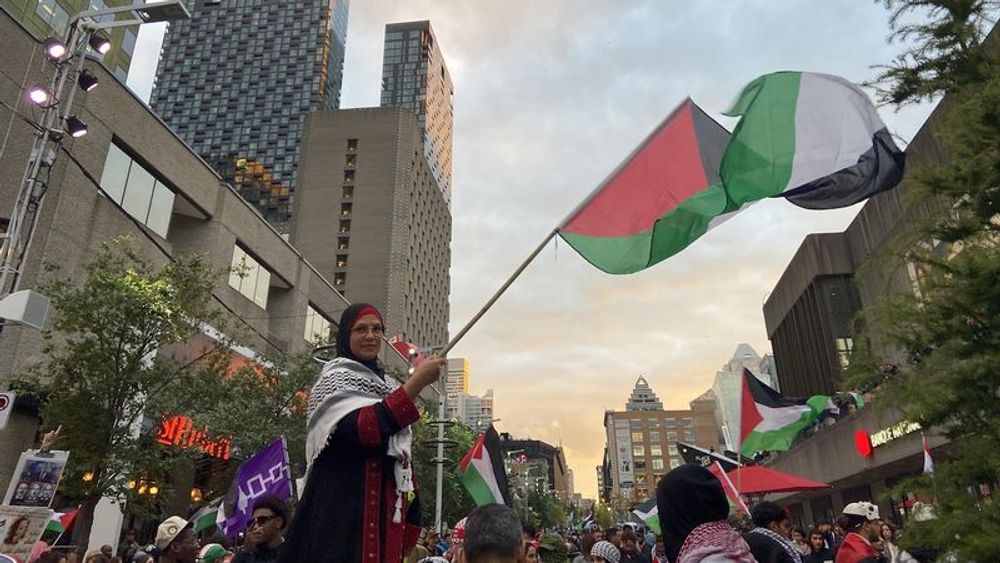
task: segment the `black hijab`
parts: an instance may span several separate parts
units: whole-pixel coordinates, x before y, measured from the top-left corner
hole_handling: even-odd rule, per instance
[[[355,361],[364,365],[384,380],[384,371],[377,358],[372,360],[362,360],[355,356],[350,346],[350,341],[351,331],[360,316],[361,312],[366,309],[374,309],[384,326],[384,321],[380,312],[372,305],[365,303],[355,303],[350,306],[342,313],[337,332],[337,356],[346,358]]]
[[[726,519],[729,513],[729,504],[721,483],[711,472],[698,464],[684,464],[672,470],[661,479],[657,487],[657,506],[666,554],[669,561],[675,561],[688,535],[697,527],[702,524]]]

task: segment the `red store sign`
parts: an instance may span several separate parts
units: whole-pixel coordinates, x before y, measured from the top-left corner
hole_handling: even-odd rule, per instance
[[[229,461],[230,456],[231,442],[230,437],[220,437],[212,438],[208,436],[207,428],[201,429],[195,428],[191,419],[182,415],[178,415],[163,420],[159,428],[156,441],[162,445],[189,448],[199,448],[201,452],[211,457]]]

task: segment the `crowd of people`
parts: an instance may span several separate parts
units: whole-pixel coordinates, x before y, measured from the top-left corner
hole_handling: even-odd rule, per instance
[[[247,531],[239,545],[217,534],[197,534],[191,522],[175,515],[159,524],[152,544],[142,548],[133,533],[128,534],[115,554],[110,545],[86,556],[82,563],[312,563],[316,562],[413,563],[811,563],[924,563],[896,546],[893,527],[881,519],[877,506],[867,501],[848,504],[835,525],[824,521],[807,533],[794,529],[788,513],[774,502],[759,502],[743,517],[731,517],[729,501],[718,478],[699,464],[686,464],[669,471],[657,485],[657,506],[662,533],[655,536],[636,523],[572,534],[524,528],[513,510],[505,505],[488,505],[477,508],[445,537],[421,527],[419,499],[412,473],[412,435],[409,426],[421,417],[415,403],[423,390],[438,379],[445,359],[432,356],[416,367],[403,385],[388,377],[378,359],[385,331],[381,313],[369,304],[354,304],[342,314],[337,340],[338,356],[326,364],[309,395],[306,484],[293,516],[285,500],[268,495],[256,498]],[[74,554],[41,550],[27,563],[77,563]]]

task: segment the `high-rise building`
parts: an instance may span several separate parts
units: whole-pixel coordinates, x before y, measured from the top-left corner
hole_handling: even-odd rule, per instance
[[[311,110],[339,108],[349,0],[300,0],[292,3],[238,0],[195,0],[188,3],[193,18],[172,24],[165,36],[150,105],[179,136],[239,190],[278,230],[285,231],[294,203],[300,147],[306,116]],[[246,176],[238,162],[252,162],[258,181],[247,183],[236,181],[236,175]]]
[[[652,411],[663,410],[663,405],[651,389],[644,377],[640,376],[638,379],[626,405],[626,411]]]
[[[779,390],[776,368],[772,354],[765,354],[762,358],[748,343],[740,343],[732,357],[716,374],[712,389],[717,407],[715,411],[716,423],[721,436],[721,442],[729,450],[736,451],[738,447],[742,391],[742,370],[746,368],[765,384],[776,390]]]
[[[453,104],[454,88],[439,45],[428,21],[388,24],[385,29],[381,100],[381,105],[407,108],[414,111],[423,133],[424,149],[427,161],[446,201],[451,202],[453,132]]]
[[[480,432],[489,427],[493,420],[494,395],[493,390],[489,389],[484,396],[477,396],[462,392],[454,397],[449,396],[446,411],[447,418],[457,421],[476,432]]]
[[[366,108],[311,112],[305,124],[298,190],[298,207],[291,223],[291,241],[305,257],[352,302],[370,302],[384,312],[389,333],[422,347],[442,345],[448,341],[447,322],[449,313],[451,213],[426,162],[421,146],[421,134],[412,111],[400,108]]]
[[[126,6],[134,4],[133,0],[0,0],[0,8],[5,10],[38,38],[54,37],[65,39],[71,18],[83,12]],[[89,55],[98,58],[122,84],[126,81],[137,38],[138,26],[103,29],[101,33],[106,34],[112,45],[110,50],[102,56],[93,51]],[[96,19],[101,22],[135,19],[135,15],[130,12],[117,15],[107,15]]]
[[[714,417],[715,405],[711,398],[704,395],[689,403],[690,410],[675,410],[651,409],[616,411],[605,411],[604,424],[606,430],[605,487],[608,502],[616,499],[626,503],[654,496],[656,484],[662,475],[683,462],[675,444],[680,441],[709,449],[719,447]],[[641,388],[640,383],[646,383],[641,377],[635,388]]]
[[[449,399],[461,394],[468,394],[470,391],[470,366],[467,358],[449,358],[447,377],[445,384],[446,391]]]
[[[539,440],[514,438],[508,433],[501,433],[501,450],[505,456],[512,493],[525,500],[530,492],[552,492],[564,500],[568,499],[572,494],[568,477],[569,469],[561,446],[554,446]]]

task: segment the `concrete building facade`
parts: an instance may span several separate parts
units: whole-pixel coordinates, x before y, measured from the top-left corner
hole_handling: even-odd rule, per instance
[[[236,0],[195,0],[187,3],[193,18],[172,24],[165,36],[150,105],[181,138],[237,188],[270,221],[284,232],[294,205],[298,163],[306,116],[311,110],[339,108],[346,38],[349,0],[301,0],[294,2],[271,2]],[[258,181],[246,183],[243,172],[257,177]]]
[[[21,289],[34,288],[54,275],[69,281],[83,280],[86,264],[104,242],[124,234],[133,238],[135,250],[157,267],[180,257],[199,253],[221,271],[244,264],[252,275],[220,278],[214,302],[247,335],[240,354],[252,361],[259,353],[304,351],[312,347],[315,334],[329,333],[347,303],[331,283],[250,205],[133,93],[114,79],[102,63],[89,60],[86,65],[102,82],[94,92],[77,92],[75,112],[90,125],[87,136],[64,140],[64,146],[77,163],[60,153],[47,180],[48,191],[24,270]],[[0,164],[0,178],[20,178],[28,158],[34,129],[7,108],[23,104],[24,87],[45,80],[51,68],[30,61],[40,47],[38,40],[4,11],[0,11],[0,102],[0,120],[10,132]],[[37,407],[27,402],[17,402],[8,426],[0,432],[0,486],[7,486],[20,452],[34,444],[38,426]],[[0,339],[0,388],[5,388],[13,375],[39,359],[43,344],[41,332],[22,326],[6,326]],[[101,503],[92,543],[116,545],[121,511]],[[174,475],[172,486],[179,494],[166,505],[171,512],[183,514],[187,509],[194,480],[194,472]],[[17,182],[0,183],[0,225],[10,218]],[[405,372],[406,363],[385,346],[382,361]],[[207,327],[204,334],[192,340],[190,347],[219,336]],[[45,273],[42,263],[59,263],[59,274]],[[394,318],[387,318],[387,327],[393,331]]]
[[[662,475],[683,462],[676,448],[677,442],[681,441],[707,448],[719,448],[715,419],[715,401],[703,395],[691,402],[689,410],[643,410],[605,411],[603,422],[606,434],[605,473],[605,487],[608,502],[620,501],[626,504],[654,496],[656,484]],[[644,379],[640,378],[635,387],[639,388]]]
[[[508,433],[501,433],[501,450],[504,454],[512,491],[524,500],[531,491],[552,492],[564,500],[569,499],[574,492],[571,488],[568,466],[561,446],[555,446],[539,440],[514,438]]]
[[[381,100],[382,107],[403,107],[414,111],[423,134],[424,150],[427,161],[446,202],[451,206],[452,172],[454,88],[438,42],[428,21],[402,23],[388,24],[385,29]]]
[[[470,391],[470,364],[468,358],[448,358],[448,370],[445,385],[449,400],[461,394],[468,394]]]
[[[395,335],[420,347],[440,346],[448,341],[447,325],[449,316],[451,213],[425,160],[421,144],[421,134],[412,112],[401,108],[365,108],[314,112],[309,117],[305,127],[298,196],[300,207],[291,224],[291,241],[318,270],[352,301],[371,303],[383,311]]]

